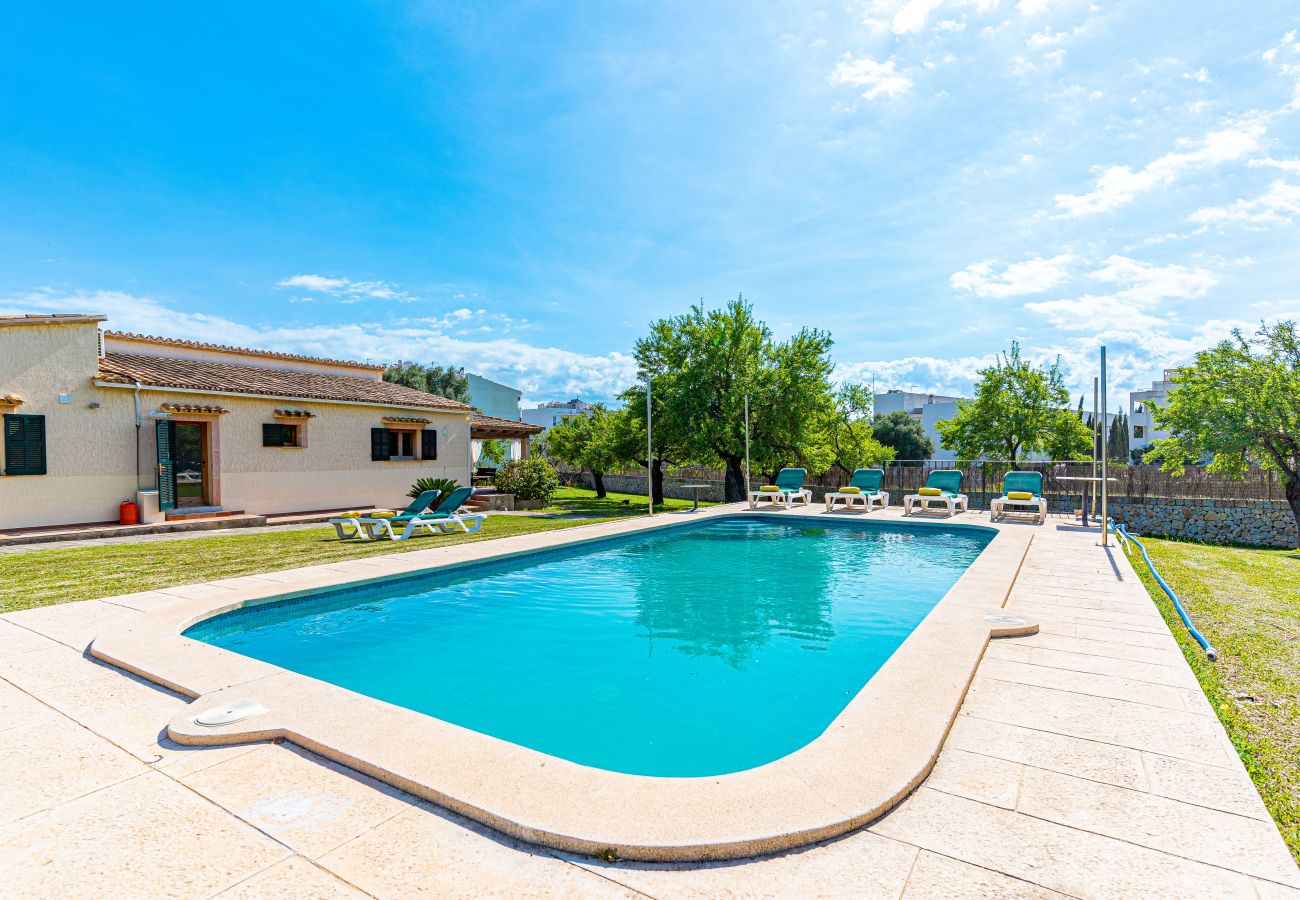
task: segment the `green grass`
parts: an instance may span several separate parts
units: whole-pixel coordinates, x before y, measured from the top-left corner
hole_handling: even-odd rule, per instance
[[[1210,662],[1185,627],[1135,551],[1134,565],[1166,619],[1296,859],[1300,862],[1300,551],[1215,546],[1142,537],[1156,567],[1177,594],[1199,630],[1218,651],[1218,661]]]
[[[596,500],[593,492],[567,487],[557,493],[553,506],[537,515],[503,515],[490,517],[479,534],[417,535],[403,542],[338,541],[332,526],[250,533],[233,530],[214,536],[46,550],[51,545],[36,545],[31,552],[0,555],[0,612],[10,611],[375,555],[408,552],[432,547],[548,531],[645,513],[645,499],[613,494],[603,500]],[[690,506],[686,501],[669,501],[669,510]]]
[[[647,507],[647,496],[610,492],[605,499],[597,499],[593,490],[570,487],[561,487],[555,493],[551,506],[538,512],[542,514],[556,514],[611,516],[644,514]],[[665,498],[664,502],[655,506],[656,511],[677,511],[691,509],[692,501]],[[701,507],[716,505],[702,500]]]

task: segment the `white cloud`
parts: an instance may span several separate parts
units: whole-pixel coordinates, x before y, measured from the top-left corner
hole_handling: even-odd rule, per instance
[[[157,299],[115,291],[64,292],[48,289],[0,298],[0,315],[46,312],[107,313],[107,328],[232,345],[382,363],[403,359],[457,365],[518,387],[530,396],[544,399],[582,395],[608,399],[634,382],[636,375],[636,362],[628,353],[585,354],[555,347],[536,346],[506,337],[475,338],[483,334],[481,322],[496,315],[485,309],[458,308],[436,316],[406,317],[340,324],[292,323],[281,325],[250,325],[220,316],[180,311]]]
[[[951,10],[955,17],[942,19],[934,27],[939,30],[959,31],[964,29],[966,23],[961,19],[962,11],[969,10],[981,14],[997,8],[999,0],[873,0],[867,4],[864,20],[867,25],[877,31],[889,31],[896,36],[917,35],[925,32],[933,15],[941,10]],[[1043,0],[1027,0],[1032,3]]]
[[[1291,159],[1281,160],[1270,158],[1251,159],[1248,164],[1251,167],[1261,167],[1276,168],[1284,171],[1293,172],[1300,172],[1300,159]]]
[[[1017,11],[1026,16],[1032,16],[1041,14],[1047,11],[1050,7],[1048,0],[1020,0],[1016,5]]]
[[[1211,79],[1208,69],[1204,66],[1195,71],[1184,73],[1182,77],[1186,80],[1193,80],[1199,83],[1209,83]]]
[[[301,274],[276,282],[279,287],[297,288],[341,297],[353,302],[365,299],[396,300],[406,302],[413,302],[420,299],[406,292],[398,290],[389,283],[382,281],[354,281],[349,279],[311,274]]]
[[[1190,149],[1164,154],[1137,171],[1123,164],[1102,168],[1095,181],[1093,190],[1083,194],[1056,194],[1055,201],[1065,217],[1077,218],[1109,211],[1132,202],[1136,197],[1158,187],[1171,185],[1189,171],[1239,160],[1261,149],[1267,127],[1262,116],[1252,115],[1227,123],[1218,130],[1208,133]]]
[[[1190,220],[1205,227],[1238,224],[1258,226],[1274,224],[1290,224],[1300,213],[1300,186],[1280,179],[1271,183],[1265,193],[1253,199],[1239,199],[1227,206],[1200,208],[1191,215]]]
[[[954,289],[968,291],[980,297],[1003,298],[1042,293],[1064,282],[1069,276],[1070,265],[1075,261],[1075,255],[1066,253],[1049,258],[1039,257],[1007,265],[1000,274],[994,272],[995,260],[973,263],[963,270],[952,275],[949,280]]]
[[[1077,298],[1025,303],[1026,308],[1042,316],[1053,326],[1064,330],[1099,332],[1105,330],[1146,331],[1166,324],[1157,314],[1162,301],[1204,297],[1218,282],[1217,276],[1208,269],[1174,264],[1159,266],[1115,254],[1106,259],[1102,266],[1088,273],[1088,278],[1117,288],[1109,293],[1086,293]]]
[[[846,84],[863,89],[862,97],[872,101],[880,97],[894,97],[904,95],[910,91],[913,85],[912,79],[906,75],[897,71],[894,58],[879,63],[870,57],[855,58],[847,53],[831,74],[830,81],[834,84]]]

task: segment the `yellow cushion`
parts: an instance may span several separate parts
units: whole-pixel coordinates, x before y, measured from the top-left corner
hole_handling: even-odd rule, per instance
[[[354,518],[361,517],[364,515],[358,511],[347,511],[342,513],[338,516],[341,518]]]
[[[846,486],[839,489],[839,493],[846,494],[861,494],[861,488],[854,486]]]
[[[1008,499],[1017,500],[1032,500],[1033,496],[1032,492],[1026,491],[1011,491],[1006,494]]]
[[[777,492],[780,490],[777,486],[771,485],[766,485],[759,487],[759,491],[771,493],[772,492]]]
[[[918,491],[919,494],[923,496],[941,496],[942,493],[941,489],[932,487],[921,487]]]
[[[396,514],[391,511],[376,511],[371,514],[370,518],[381,519],[393,518]]]

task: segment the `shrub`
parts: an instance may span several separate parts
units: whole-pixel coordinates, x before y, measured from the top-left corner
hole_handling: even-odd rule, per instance
[[[458,488],[459,484],[454,479],[427,477],[418,478],[406,495],[414,499],[427,490],[437,490],[441,492],[440,499]]]
[[[519,500],[540,500],[548,504],[559,485],[558,477],[553,467],[546,460],[534,457],[522,460],[510,460],[497,470],[495,478],[495,486],[503,492],[512,494]]]

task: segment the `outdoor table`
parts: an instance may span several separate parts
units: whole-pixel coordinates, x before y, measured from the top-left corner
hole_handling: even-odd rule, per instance
[[[1083,483],[1082,490],[1081,523],[1085,527],[1089,525],[1088,512],[1091,486],[1095,483],[1100,484],[1103,480],[1100,476],[1059,476],[1056,480],[1065,482],[1076,481]],[[1118,478],[1108,477],[1104,480],[1109,482],[1117,482]]]
[[[699,490],[710,487],[712,485],[706,484],[687,484],[682,487],[692,489],[693,493],[693,502],[692,513],[698,511],[699,503]]]

